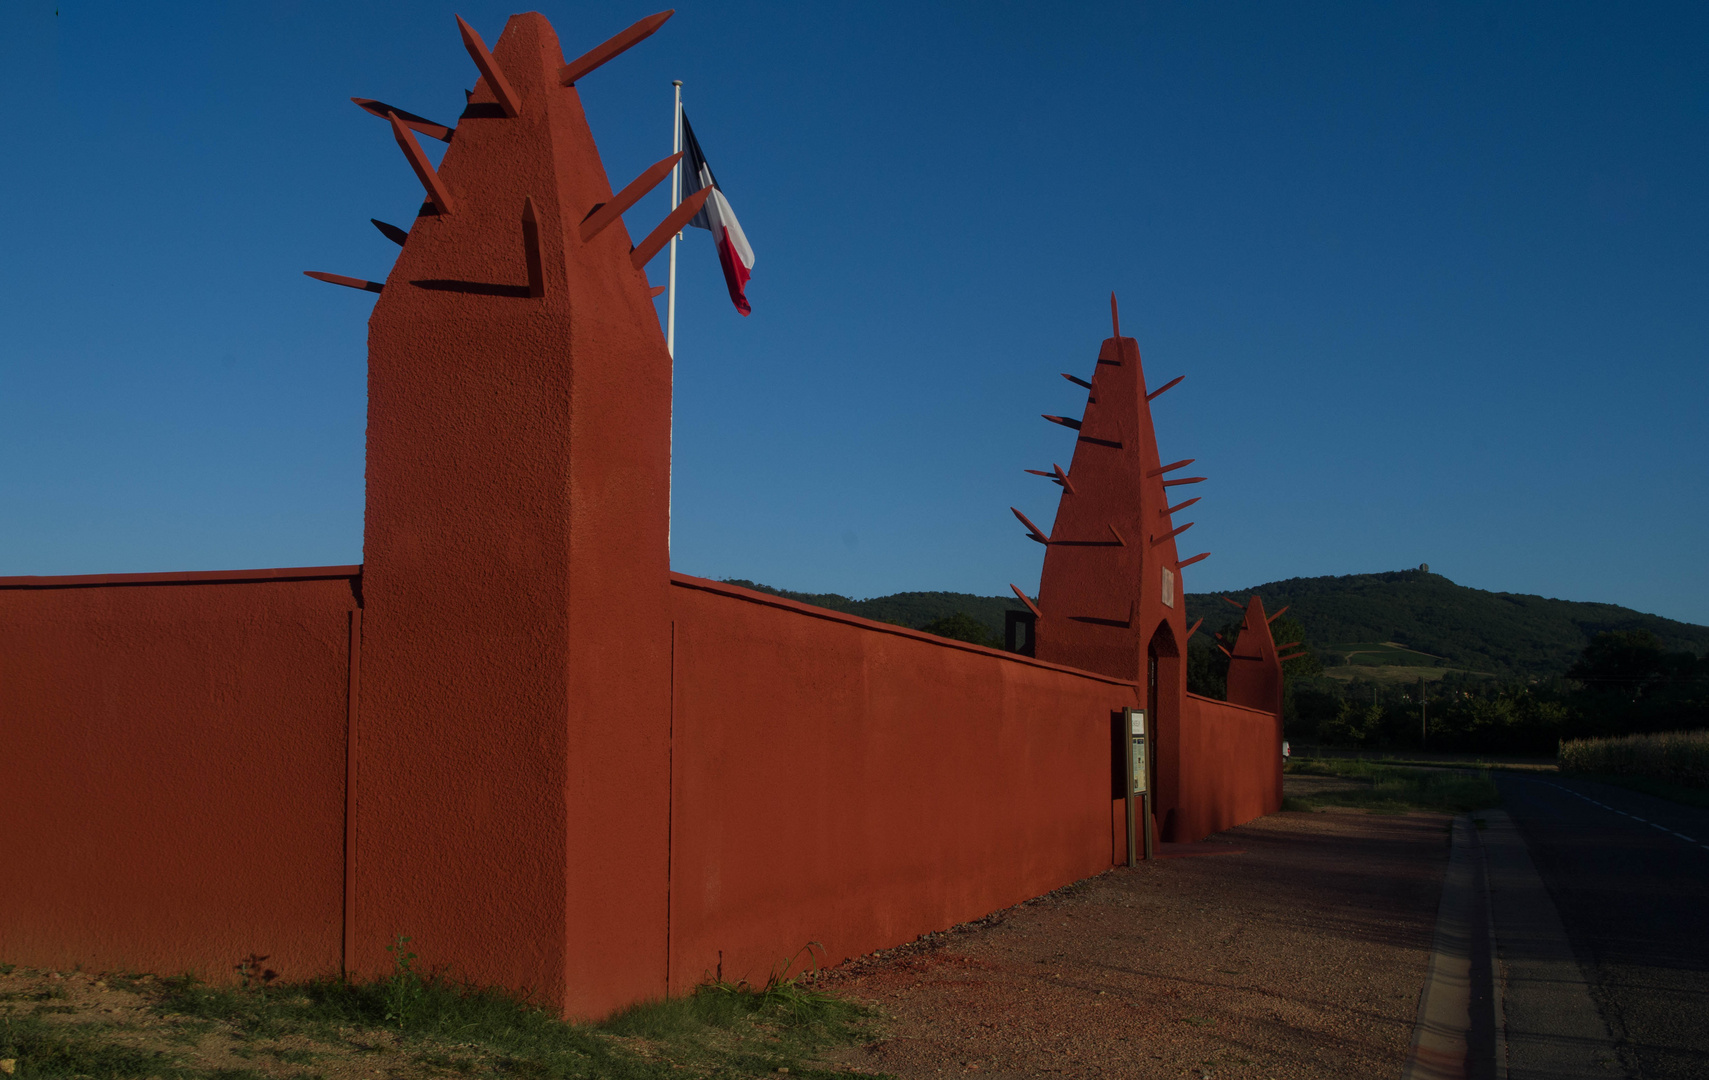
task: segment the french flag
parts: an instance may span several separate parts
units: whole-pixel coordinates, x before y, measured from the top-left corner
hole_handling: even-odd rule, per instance
[[[735,215],[713,175],[684,112],[681,118],[685,163],[682,194],[684,199],[705,188],[713,189],[700,211],[688,224],[711,231],[716,243],[731,299],[738,311],[745,316],[752,310],[744,292],[755,261],[755,256]]]

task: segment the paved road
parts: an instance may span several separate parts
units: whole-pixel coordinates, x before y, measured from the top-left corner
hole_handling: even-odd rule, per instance
[[[1567,778],[1535,779],[1513,774],[1498,774],[1506,810],[1519,828],[1556,909],[1628,1076],[1650,1080],[1709,1077],[1709,811],[1687,807],[1621,789]]]

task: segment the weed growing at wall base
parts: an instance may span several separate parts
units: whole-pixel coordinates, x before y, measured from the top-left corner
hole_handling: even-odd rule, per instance
[[[62,975],[20,968],[0,977],[0,1061],[12,1061],[14,1077],[77,1077],[177,1080],[301,1080],[379,1070],[388,1075],[652,1080],[661,1077],[778,1075],[823,1077],[851,1075],[814,1062],[823,1050],[871,1037],[869,1013],[853,1003],[778,977],[759,990],[743,984],[708,983],[686,997],[637,1005],[600,1024],[568,1023],[509,994],[413,975],[404,939],[397,942],[393,976],[362,983],[326,980],[305,983],[215,987],[188,977]]]

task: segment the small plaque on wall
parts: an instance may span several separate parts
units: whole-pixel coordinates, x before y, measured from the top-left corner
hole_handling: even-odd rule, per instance
[[[1175,576],[1172,568],[1164,567],[1161,571],[1161,592],[1162,602],[1171,608],[1175,607]]]

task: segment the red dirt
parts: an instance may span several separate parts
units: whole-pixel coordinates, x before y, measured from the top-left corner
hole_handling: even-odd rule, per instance
[[[819,977],[815,986],[875,1004],[889,1019],[886,1039],[836,1055],[839,1063],[905,1077],[974,1072],[996,1076],[1273,1077],[1369,1077],[1398,1074],[1406,1051],[1428,962],[1448,841],[1446,816],[1418,813],[1397,817],[1331,810],[1277,814],[1212,838],[1245,853],[1159,861],[1133,870],[1118,869],[971,924],[852,962]]]

